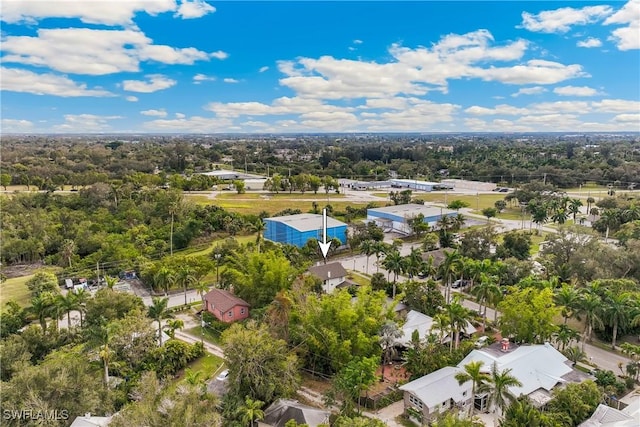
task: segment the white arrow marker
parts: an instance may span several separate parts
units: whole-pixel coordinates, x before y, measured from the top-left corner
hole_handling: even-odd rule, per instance
[[[326,259],[328,251],[331,245],[331,241],[327,242],[327,219],[326,208],[324,208],[323,211],[323,240],[322,242],[318,242],[323,256]]]

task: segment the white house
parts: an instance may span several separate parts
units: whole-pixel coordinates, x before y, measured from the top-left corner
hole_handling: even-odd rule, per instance
[[[442,403],[448,401],[459,406],[458,402],[462,402],[463,393],[471,387],[471,382],[460,385],[454,378],[456,373],[464,371],[464,366],[472,362],[480,361],[484,363],[483,367],[489,374],[494,364],[500,372],[511,368],[510,374],[519,380],[523,385],[509,388],[510,392],[516,396],[528,396],[536,406],[544,406],[551,398],[551,391],[554,387],[571,382],[581,382],[589,377],[585,374],[573,369],[570,361],[550,344],[538,345],[524,345],[518,347],[497,343],[481,350],[473,350],[455,367],[446,367],[400,387],[404,392],[405,412],[412,413],[408,408],[422,409],[421,414],[424,420],[428,420],[436,409],[440,411],[447,406],[434,406],[433,395]],[[478,410],[488,410],[487,395],[477,393],[473,398],[473,403]]]
[[[404,392],[404,406],[407,413],[419,422],[427,421],[436,414],[444,412],[454,407],[463,410],[472,404],[472,384],[469,382],[460,385],[455,378],[456,373],[463,371],[463,369],[456,367],[446,367],[408,383],[398,388]],[[420,414],[420,417],[413,416],[413,414]]]
[[[407,315],[404,323],[401,329],[402,331],[402,336],[396,340],[396,345],[406,347],[410,344],[413,333],[417,331],[421,340],[427,338],[430,334],[434,334],[440,337],[440,331],[434,327],[434,322],[433,318],[415,310],[411,310]],[[476,332],[476,328],[469,322],[467,322],[467,327],[462,332],[463,334],[470,335]],[[444,337],[442,337],[442,342],[448,342],[451,338],[448,334]]]
[[[308,268],[308,272],[322,281],[322,287],[325,293],[331,293],[339,286],[345,283],[347,274],[347,272],[344,268],[341,263],[337,262],[326,264],[322,264]]]

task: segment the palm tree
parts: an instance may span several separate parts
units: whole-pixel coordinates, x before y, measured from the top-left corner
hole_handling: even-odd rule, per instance
[[[187,304],[187,293],[188,285],[192,284],[197,282],[193,269],[187,265],[183,265],[177,272],[175,275],[175,282],[182,285],[184,292],[184,301],[185,307]]]
[[[593,197],[589,196],[586,200],[587,204],[587,215],[589,215],[591,211],[591,205],[595,203],[595,199]]]
[[[72,267],[72,258],[77,248],[75,242],[70,239],[65,239],[62,244],[61,249],[61,255],[67,262],[67,267]]]
[[[523,384],[515,377],[510,374],[513,369],[506,369],[502,371],[499,371],[495,362],[493,363],[490,379],[487,383],[480,386],[481,388],[486,389],[489,393],[489,404],[498,407],[501,415],[506,405],[516,400],[516,396],[508,388],[519,387]]]
[[[87,344],[94,347],[97,347],[99,356],[103,363],[103,381],[106,388],[109,382],[109,364],[115,352],[109,347],[117,330],[116,323],[110,323],[104,326],[95,327],[90,329],[90,337]]]
[[[464,372],[458,372],[455,376],[455,378],[458,382],[461,385],[469,381],[472,381],[472,403],[470,406],[470,414],[473,415],[474,409],[474,403],[476,391],[478,387],[482,387],[485,383],[490,381],[490,378],[488,374],[482,371],[483,361],[472,361],[464,366]]]
[[[554,296],[554,300],[555,304],[562,307],[562,315],[564,319],[564,324],[566,325],[569,318],[574,316],[576,310],[579,303],[579,293],[572,285],[565,284],[558,290],[557,290]]]
[[[559,346],[559,351],[564,351],[565,347],[570,344],[574,340],[579,341],[580,335],[577,331],[563,323],[554,334],[555,341]]]
[[[380,260],[380,256],[386,254],[387,250],[387,246],[384,242],[380,241],[375,241],[373,244],[373,253],[376,257],[376,272],[379,272]]]
[[[619,218],[618,211],[613,209],[607,209],[602,212],[600,219],[606,227],[605,238],[605,242],[607,242],[611,228],[616,228],[619,224]]]
[[[197,281],[195,285],[195,289],[198,295],[200,295],[202,302],[202,307],[204,310],[204,298],[205,294],[209,292],[209,285],[205,282],[201,280]]]
[[[263,238],[262,234],[266,227],[264,221],[260,218],[258,218],[258,219],[250,224],[250,227],[251,231],[256,233],[256,247],[258,252],[262,251],[261,250],[261,243]]]
[[[79,313],[80,317],[80,326],[83,327],[83,317],[86,311],[86,304],[91,297],[90,293],[83,288],[79,288],[75,293],[75,297],[77,304],[77,309]]]
[[[579,317],[584,316],[585,320],[585,327],[583,332],[582,349],[584,351],[584,345],[587,340],[591,341],[592,332],[595,327],[604,327],[603,316],[603,309],[602,298],[594,292],[587,290],[583,290],[580,294],[580,298],[578,302],[576,315]]]
[[[148,309],[148,316],[152,319],[158,322],[158,337],[160,346],[162,346],[162,320],[173,317],[172,313],[168,309],[168,304],[169,298],[152,297],[152,305]]]
[[[113,289],[113,288],[118,282],[119,281],[117,277],[114,277],[106,275],[105,274],[104,279],[106,284],[109,289]]]
[[[180,209],[180,203],[181,201],[178,194],[176,194],[176,199],[170,201],[168,207],[168,212],[170,215],[170,255],[173,256],[173,244],[174,224],[175,216],[179,213]]]
[[[360,252],[366,256],[366,270],[365,272],[368,276],[368,270],[369,260],[370,256],[374,254],[375,253],[374,249],[375,245],[373,240],[368,239],[362,241],[359,246]]]
[[[184,327],[184,323],[182,320],[178,319],[169,319],[166,323],[165,328],[167,331],[167,335],[169,335],[171,339],[175,338],[175,331],[183,328]]]
[[[267,308],[266,313],[267,318],[271,324],[276,330],[281,328],[283,335],[283,339],[288,343],[289,335],[289,319],[293,303],[287,291],[283,290],[277,293],[273,300]]]
[[[168,290],[175,282],[175,276],[173,272],[166,266],[161,266],[156,272],[153,277],[153,279],[155,286],[165,290],[165,296],[169,295],[168,294]]]
[[[379,334],[379,341],[383,351],[382,370],[382,376],[381,381],[384,381],[384,377],[385,367],[387,363],[391,362],[393,356],[396,352],[396,343],[399,338],[402,337],[403,333],[394,321],[388,320],[381,328]]]
[[[566,349],[563,353],[573,364],[574,367],[578,362],[584,361],[586,358],[586,353],[582,350],[576,346],[574,346]]]
[[[422,258],[422,253],[421,249],[417,248],[412,248],[410,254],[404,258],[404,271],[410,278],[418,275],[423,268],[424,262]]]
[[[464,307],[456,300],[446,306],[444,311],[449,321],[450,328],[454,335],[450,345],[450,351],[453,348],[457,349],[459,344],[460,336],[461,331],[465,330],[469,322],[473,317],[471,310]]]
[[[627,293],[615,294],[608,291],[604,304],[604,315],[605,319],[612,328],[613,329],[612,336],[612,342],[611,347],[615,350],[617,335],[619,327],[624,327],[628,323],[631,310],[631,296]]]
[[[480,282],[471,290],[471,294],[476,297],[479,306],[479,310],[482,315],[482,330],[485,331],[486,319],[486,304],[497,296],[501,294],[501,290],[497,283],[497,277],[482,273],[480,275]]]
[[[583,206],[583,205],[580,199],[574,198],[569,201],[568,208],[568,212],[572,215],[574,223],[576,222],[576,217],[577,215],[580,211],[580,207]]]
[[[396,292],[397,279],[399,274],[402,273],[404,267],[403,258],[399,251],[395,250],[386,255],[383,265],[386,270],[394,274],[393,289],[392,294],[392,298],[395,298]]]
[[[433,319],[434,321],[429,332],[433,333],[434,331],[438,333],[438,342],[442,344],[444,342],[444,338],[451,332],[450,325],[449,317],[444,313],[438,313]]]
[[[263,402],[257,399],[251,399],[248,395],[245,398],[245,403],[240,409],[241,416],[242,422],[247,424],[251,427],[255,426],[255,422],[264,418],[264,413],[261,409],[264,404]]]
[[[41,294],[31,299],[31,306],[29,310],[36,316],[40,324],[43,331],[43,334],[46,333],[47,327],[47,318],[50,317],[54,303],[54,299],[52,295],[48,292],[42,292]]]
[[[462,258],[457,250],[451,251],[444,251],[445,258],[440,265],[440,272],[443,282],[446,286],[446,302],[449,303],[451,299],[451,288],[452,280],[455,279],[462,269]]]
[[[58,305],[63,311],[67,313],[67,322],[68,320],[67,326],[70,331],[71,328],[70,312],[74,310],[78,310],[80,305],[76,296],[73,292],[67,292],[67,295],[58,295],[56,299]]]

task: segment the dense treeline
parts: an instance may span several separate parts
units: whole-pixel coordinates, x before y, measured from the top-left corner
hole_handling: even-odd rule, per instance
[[[577,186],[588,181],[623,188],[636,184],[640,175],[640,143],[637,137],[631,135],[570,137],[540,135],[515,139],[501,136],[394,136],[371,135],[340,138],[321,136],[234,138],[158,138],[146,137],[135,141],[57,139],[22,138],[5,145],[1,166],[3,173],[2,184],[34,185],[42,189],[55,189],[63,185],[84,186],[111,179],[135,182],[145,180],[161,185],[174,173],[190,176],[194,173],[213,169],[220,162],[239,169],[262,174],[298,175],[303,173],[336,178],[386,179],[392,170],[402,177],[419,177],[434,180],[444,176],[505,183],[514,185],[541,179],[561,188]],[[181,181],[182,189],[199,189],[216,182],[210,178],[198,177]]]

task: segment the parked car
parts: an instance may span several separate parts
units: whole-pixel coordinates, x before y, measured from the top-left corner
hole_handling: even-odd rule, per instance
[[[469,280],[459,279],[452,283],[452,288],[456,289],[458,288],[462,288],[470,285],[470,281]]]
[[[229,370],[227,369],[225,370],[223,370],[216,378],[216,380],[222,381],[226,380],[229,374]]]

